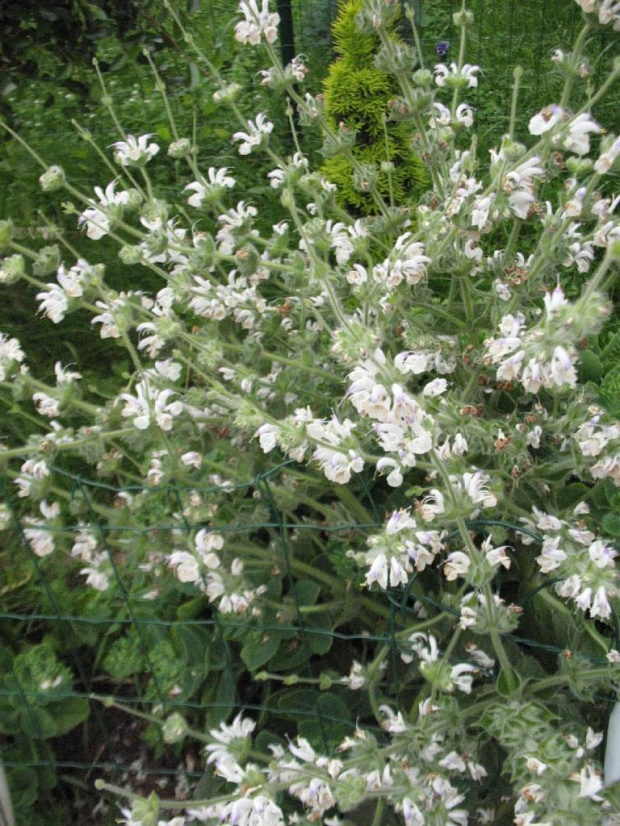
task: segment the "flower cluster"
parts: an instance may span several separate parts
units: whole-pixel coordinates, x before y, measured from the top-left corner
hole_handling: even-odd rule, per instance
[[[620,139],[571,99],[572,88],[584,83],[584,51],[592,25],[618,25],[617,2],[580,0],[586,19],[574,52],[552,56],[567,78],[561,100],[523,117],[515,82],[513,117],[487,159],[478,157],[470,92],[485,76],[463,57],[472,15],[465,8],[454,16],[462,41],[457,62],[393,75],[400,89],[384,114],[399,121],[428,168],[429,187],[417,203],[399,203],[376,183],[396,172],[388,162],[361,163],[352,151],[360,136],[325,119],[321,97],[298,92],[307,70],[301,55],[283,68],[273,47],[279,19],[266,0],[242,0],[236,40],[262,48],[274,64],[259,71],[257,85],[286,90],[304,123],[323,128],[324,154],[343,157],[368,208],[363,219],[342,209],[338,185],[316,171],[293,118],[295,152],[281,151],[280,125],[263,112],[243,114],[239,88],[217,76],[216,104],[231,107],[239,156],[201,171],[197,148],[175,128],[168,153],[185,172],[177,199],[160,197],[149,172],[167,157],[146,133],[114,144],[120,178],[81,197],[77,223],[87,240],[118,244],[120,261],[141,289],[112,289],[103,268],[52,245],[27,255],[9,222],[0,222],[0,282],[33,284],[40,313],[57,325],[79,308],[101,337],[124,354],[113,371],[103,364],[101,387],[91,377],[101,365],[26,365],[27,345],[0,333],[0,382],[8,407],[28,419],[23,442],[2,445],[0,456],[31,557],[81,583],[113,617],[121,581],[145,610],[202,619],[157,650],[157,674],[171,668],[168,696],[196,694],[196,707],[232,708],[235,678],[258,704],[253,682],[267,680],[270,701],[256,721],[240,713],[228,724],[210,708],[205,763],[218,790],[169,821],[161,821],[157,800],[134,802],[125,822],[267,826],[322,822],[330,826],[364,803],[378,824],[385,804],[408,826],[499,822],[511,806],[516,824],[550,823],[566,810],[580,823],[599,822],[611,796],[602,785],[592,724],[600,709],[577,710],[575,697],[606,696],[619,678],[613,619],[620,608],[616,569],[620,475],[617,368],[609,363],[620,339],[604,327],[613,310],[606,296],[617,273],[620,198],[611,194],[620,159]],[[405,47],[390,38],[396,3],[364,0],[358,34],[379,44],[387,72]],[[46,192],[71,185],[54,166],[40,180]],[[515,139],[517,113],[529,127],[526,146]],[[190,727],[168,725],[168,742],[180,742]],[[527,646],[533,627],[551,639]]]

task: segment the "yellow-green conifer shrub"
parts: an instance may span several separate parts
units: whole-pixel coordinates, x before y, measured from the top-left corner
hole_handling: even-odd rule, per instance
[[[369,165],[375,172],[377,189],[386,201],[390,201],[390,183],[385,165],[386,160],[392,163],[391,173],[392,197],[396,206],[403,206],[414,201],[428,181],[423,163],[410,147],[412,132],[409,123],[383,123],[388,111],[388,101],[399,94],[395,78],[373,65],[380,46],[379,37],[372,33],[361,32],[356,25],[356,18],[362,7],[363,0],[340,0],[338,16],[332,27],[336,53],[340,56],[332,63],[324,83],[325,111],[335,128],[356,130],[356,139],[352,153],[361,164]],[[370,193],[365,191],[355,182],[351,162],[341,155],[324,161],[322,171],[338,188],[338,199],[341,206],[364,215],[375,212],[376,206]]]

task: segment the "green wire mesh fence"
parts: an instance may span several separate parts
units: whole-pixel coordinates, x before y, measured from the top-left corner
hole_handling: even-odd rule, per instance
[[[345,548],[359,545],[382,524],[380,508],[364,480],[355,494],[358,512],[366,509],[371,520],[342,520],[342,513],[320,514],[321,502],[292,506],[304,496],[286,497],[304,478],[296,462],[286,461],[240,485],[123,487],[86,479],[61,468],[53,468],[52,489],[63,494],[77,518],[72,524],[37,525],[21,517],[12,479],[4,478],[4,499],[13,517],[4,533],[2,601],[0,616],[0,760],[7,767],[18,803],[35,787],[66,794],[70,785],[90,788],[97,777],[147,793],[154,789],[182,794],[201,779],[199,755],[164,748],[149,717],[180,712],[201,732],[243,710],[274,736],[308,735],[329,751],[361,721],[367,729],[381,733],[373,717],[372,692],[359,691],[345,678],[355,660],[368,665],[382,648],[387,654],[382,696],[397,703],[408,691],[402,659],[412,625],[429,628],[459,614],[458,608],[421,590],[415,574],[406,586],[368,593],[347,579]],[[248,611],[227,613],[194,585],[174,580],[152,590],[173,549],[201,529],[223,537],[225,545],[266,571],[262,614],[254,616],[248,596]],[[88,589],[68,548],[86,540],[85,529],[106,561],[98,566],[108,579],[106,590]],[[504,635],[506,645],[534,651],[551,665],[570,645],[570,639],[554,646],[516,635]],[[33,550],[41,534],[49,533],[55,551],[42,557]],[[492,520],[475,520],[468,527],[483,535],[490,527],[517,528]],[[142,526],[133,524],[127,503],[140,507]],[[192,518],[197,499],[213,518]],[[239,513],[239,517],[219,522],[217,510]],[[589,653],[582,655],[593,663],[606,664]],[[359,622],[365,612],[372,622]]]

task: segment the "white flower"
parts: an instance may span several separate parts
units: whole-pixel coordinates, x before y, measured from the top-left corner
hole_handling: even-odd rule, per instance
[[[24,528],[24,534],[35,554],[39,557],[44,557],[50,554],[54,551],[54,543],[53,536],[49,530],[34,528]]]
[[[277,38],[277,27],[280,21],[278,13],[269,13],[269,0],[262,0],[262,7],[259,11],[257,0],[240,0],[239,11],[245,16],[245,20],[238,22],[235,27],[235,39],[244,44],[259,45],[262,37],[269,43],[273,43]]]
[[[181,461],[187,466],[191,467],[195,469],[200,469],[202,462],[202,458],[201,454],[195,451],[191,451],[181,455]]]
[[[55,371],[57,384],[69,384],[78,379],[82,378],[81,374],[77,372],[68,370],[67,368],[63,367],[61,362],[57,361],[55,364]]]
[[[48,317],[53,323],[58,324],[63,320],[68,309],[69,304],[67,296],[63,289],[58,284],[46,283],[47,292],[41,292],[36,295],[36,299],[40,302],[39,311]]]
[[[60,411],[59,408],[59,402],[43,392],[38,392],[33,394],[33,400],[39,413],[50,418],[54,418],[58,416]]]
[[[425,396],[429,396],[433,397],[441,395],[446,392],[448,385],[448,380],[437,378],[428,383],[423,387],[422,394]]]
[[[182,551],[174,551],[169,557],[168,561],[169,567],[173,568],[176,576],[180,582],[196,582],[200,576],[200,568],[198,560],[188,552]]]
[[[474,119],[473,114],[474,111],[472,107],[465,103],[462,103],[457,107],[456,112],[456,118],[458,122],[467,128],[470,128],[473,124]]]
[[[78,218],[78,226],[85,224],[87,237],[93,240],[98,240],[105,236],[109,232],[110,226],[110,221],[105,212],[96,207],[89,207],[82,212]]]
[[[563,142],[564,147],[575,153],[580,155],[587,154],[590,150],[590,134],[600,134],[602,130],[600,126],[594,121],[589,113],[582,113],[569,123],[569,135]]]
[[[267,120],[264,113],[259,113],[254,121],[248,120],[249,132],[235,132],[231,138],[235,141],[242,141],[239,147],[239,154],[244,155],[250,154],[254,148],[260,146],[273,129],[273,124]]]
[[[460,72],[456,63],[451,63],[449,68],[444,64],[438,64],[434,67],[435,79],[438,86],[454,86],[462,82],[467,86],[471,88],[477,87],[478,80],[475,74],[481,71],[480,67],[475,65],[464,64]]]
[[[200,208],[204,200],[213,197],[217,197],[220,191],[226,188],[233,188],[236,182],[235,179],[227,174],[229,170],[227,167],[217,169],[211,166],[208,170],[208,183],[195,181],[187,185],[183,191],[191,190],[195,193],[188,198],[188,204],[196,208]]]
[[[471,693],[473,681],[473,675],[478,672],[477,668],[469,664],[460,664],[455,666],[451,669],[450,676],[453,685],[461,691],[467,694]]]
[[[113,145],[116,150],[115,155],[115,160],[121,165],[125,167],[141,165],[146,163],[159,152],[159,146],[154,143],[147,143],[152,134],[146,134],[136,138],[132,135],[127,135],[127,140],[115,142]]]
[[[459,577],[463,577],[467,575],[471,562],[470,558],[466,553],[459,551],[450,553],[444,566],[444,575],[448,581],[454,581]]]
[[[383,457],[376,463],[376,468],[379,473],[387,467],[391,467],[392,469],[386,479],[389,486],[394,487],[399,487],[403,482],[403,477],[401,469],[399,465],[395,460],[388,457]]]
[[[556,104],[552,104],[530,119],[528,128],[531,134],[537,136],[543,134],[552,129],[565,118],[565,113],[562,107]]]

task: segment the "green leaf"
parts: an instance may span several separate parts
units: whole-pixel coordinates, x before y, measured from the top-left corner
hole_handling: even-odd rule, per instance
[[[208,604],[208,602],[205,598],[201,596],[184,603],[177,608],[177,618],[180,620],[192,620],[197,618]]]
[[[580,353],[577,363],[577,368],[578,378],[580,382],[585,383],[589,381],[599,384],[605,372],[604,367],[599,357],[590,350],[585,350]]]
[[[332,624],[330,616],[326,613],[310,614],[305,618],[305,622],[308,627],[324,633],[309,633],[305,635],[307,640],[308,646],[313,654],[324,655],[329,651],[332,645],[333,637],[329,635],[332,630]]]
[[[230,715],[234,708],[236,703],[236,684],[235,677],[231,668],[221,672],[215,696],[215,700],[217,707],[213,709],[214,714],[217,718],[218,722],[225,719]]]
[[[33,706],[29,706],[20,710],[19,714],[20,724],[22,729],[26,735],[35,739],[47,739],[55,736],[57,731],[55,721],[53,715],[45,709]]]
[[[576,483],[565,486],[560,486],[557,491],[556,496],[556,501],[559,508],[572,508],[579,502],[583,501],[590,491],[588,487],[582,483]]]
[[[320,593],[320,585],[312,581],[305,580],[301,580],[296,582],[291,590],[291,592],[296,604],[306,606],[314,605],[316,602]]]
[[[606,513],[602,519],[602,524],[603,530],[611,536],[616,537],[620,537],[620,515],[616,513]]]
[[[274,672],[285,671],[295,669],[307,662],[308,658],[308,653],[306,647],[299,644],[298,640],[283,640],[278,651],[269,662],[269,670]]]
[[[78,725],[86,720],[89,714],[89,701],[85,698],[68,698],[54,704],[51,711],[56,729],[54,736],[61,736],[69,732]]]
[[[501,670],[497,680],[497,691],[500,696],[505,697],[510,697],[515,695],[519,690],[522,684],[522,680],[516,672],[512,671],[512,687],[509,681],[504,670]]]
[[[207,671],[219,671],[228,667],[230,663],[230,656],[227,650],[227,644],[219,635],[211,640],[205,655],[205,668]]]
[[[26,814],[26,810],[30,809],[37,799],[38,795],[38,786],[37,773],[31,768],[17,766],[19,767],[11,767],[8,771],[8,777],[13,805],[17,816]]]
[[[348,706],[334,692],[314,695],[312,704],[307,706],[308,712],[314,716],[307,717],[298,724],[299,735],[309,738],[310,742],[321,743],[326,740],[330,743],[339,743],[345,735],[351,731],[351,727],[348,722],[351,718]]]
[[[281,637],[279,633],[270,631],[259,635],[254,635],[255,638],[242,647],[241,658],[246,665],[249,671],[254,671],[267,663],[276,653],[280,647]]]
[[[209,642],[208,635],[204,630],[183,626],[177,626],[173,630],[171,635],[176,649],[180,650],[181,659],[190,665],[199,667],[204,659],[204,652],[207,648]]]

